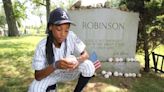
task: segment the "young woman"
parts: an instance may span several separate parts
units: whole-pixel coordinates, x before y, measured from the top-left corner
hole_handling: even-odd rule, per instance
[[[57,8],[51,12],[47,26],[48,31],[47,29],[48,35],[46,39],[41,40],[36,49],[32,64],[32,66],[35,71],[35,78],[31,84],[29,88],[28,92],[50,92],[51,90],[55,90],[56,86],[56,83],[61,82],[73,80],[77,78],[79,78],[76,86],[74,90],[74,92],[81,92],[90,79],[94,74],[95,70],[95,68],[93,64],[88,58],[89,57],[87,52],[85,49],[85,44],[71,31],[69,31],[70,25],[73,24],[70,20],[69,16],[68,16],[67,12],[60,8]],[[74,59],[73,59],[75,63],[70,62],[69,60],[69,56],[73,56]],[[75,57],[74,53],[78,53],[79,55]]]

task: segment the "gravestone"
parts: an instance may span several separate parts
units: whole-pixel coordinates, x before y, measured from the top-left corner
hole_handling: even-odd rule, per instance
[[[136,46],[137,34],[139,17],[138,13],[124,12],[119,10],[113,9],[87,9],[83,10],[79,10],[69,11],[70,16],[73,21],[75,22],[76,26],[71,26],[71,30],[73,30],[84,42],[87,46],[87,50],[91,53],[94,51],[98,54],[99,58],[99,59],[103,60],[103,61],[108,59],[110,57],[120,57],[124,58],[129,57],[133,57],[135,56]]]
[[[71,30],[75,32],[79,37],[79,38],[83,40],[87,47],[88,48],[86,48],[90,55],[92,52],[96,52],[99,59],[99,60],[103,61],[107,61],[109,57],[110,58],[124,58],[122,59],[129,58],[134,58],[135,56],[136,47],[137,35],[138,29],[139,15],[138,13],[121,11],[116,9],[98,8],[100,9],[92,9],[74,10],[70,10],[68,11],[71,18],[74,22],[77,25],[75,26],[71,26]],[[129,65],[118,65],[121,66],[126,66],[120,71],[127,69],[129,69],[125,67]],[[112,66],[119,66],[116,64],[109,63],[108,65],[112,64]],[[135,66],[137,64],[133,64],[129,63],[130,66],[133,65]],[[139,69],[136,70],[139,71]],[[134,70],[135,72],[137,71],[135,70]]]

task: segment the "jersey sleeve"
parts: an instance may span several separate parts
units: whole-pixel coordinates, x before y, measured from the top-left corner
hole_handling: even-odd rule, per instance
[[[82,53],[85,49],[86,46],[80,38],[75,34],[74,34],[73,38],[74,36],[75,47],[75,51],[79,52],[77,53]]]
[[[41,70],[45,68],[46,66],[46,59],[45,55],[44,51],[45,53],[44,49],[38,46],[37,47],[35,51],[35,52],[32,63],[32,68],[35,70]]]

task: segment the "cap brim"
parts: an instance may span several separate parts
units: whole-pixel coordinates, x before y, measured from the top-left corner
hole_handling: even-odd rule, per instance
[[[59,20],[61,21],[57,21],[53,24],[58,25],[59,25],[67,23],[71,24],[75,26],[76,26],[72,21],[68,20]]]

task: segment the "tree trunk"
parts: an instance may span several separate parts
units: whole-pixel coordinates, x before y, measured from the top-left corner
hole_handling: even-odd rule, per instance
[[[50,10],[50,0],[46,0],[46,12],[47,24],[49,20]],[[45,32],[47,35],[48,31],[47,28]]]
[[[149,65],[149,60],[150,62],[149,57],[149,53],[148,49],[149,51],[148,42],[148,34],[146,28],[146,24],[147,22],[146,21],[148,20],[147,11],[145,8],[144,0],[141,0],[141,5],[142,5],[139,10],[140,14],[141,23],[140,27],[141,25],[141,31],[143,36],[144,46],[143,48],[145,56],[144,55],[145,65],[144,71],[147,72],[151,71],[150,70]]]
[[[16,22],[13,11],[12,4],[11,0],[3,0],[4,9],[5,11],[6,19],[8,26],[8,36],[18,36],[19,34],[16,24]]]
[[[146,32],[145,23],[143,19],[144,19],[144,15],[142,14],[140,14],[140,20],[141,18],[140,24],[140,28],[139,29],[141,33],[143,36],[143,45],[144,43],[143,47],[144,53],[145,67],[144,70],[145,72],[149,72],[149,55],[148,48],[149,50],[148,43],[148,34]]]
[[[47,22],[48,22],[50,11],[50,0],[46,0],[46,14]]]
[[[149,67],[149,60],[150,62],[149,58],[149,55],[148,48],[149,50],[148,46],[148,42],[147,37],[148,39],[148,33],[147,35],[146,30],[144,30],[144,50],[145,58],[144,56],[145,64],[145,69],[144,67],[145,72],[149,72],[150,68]]]

